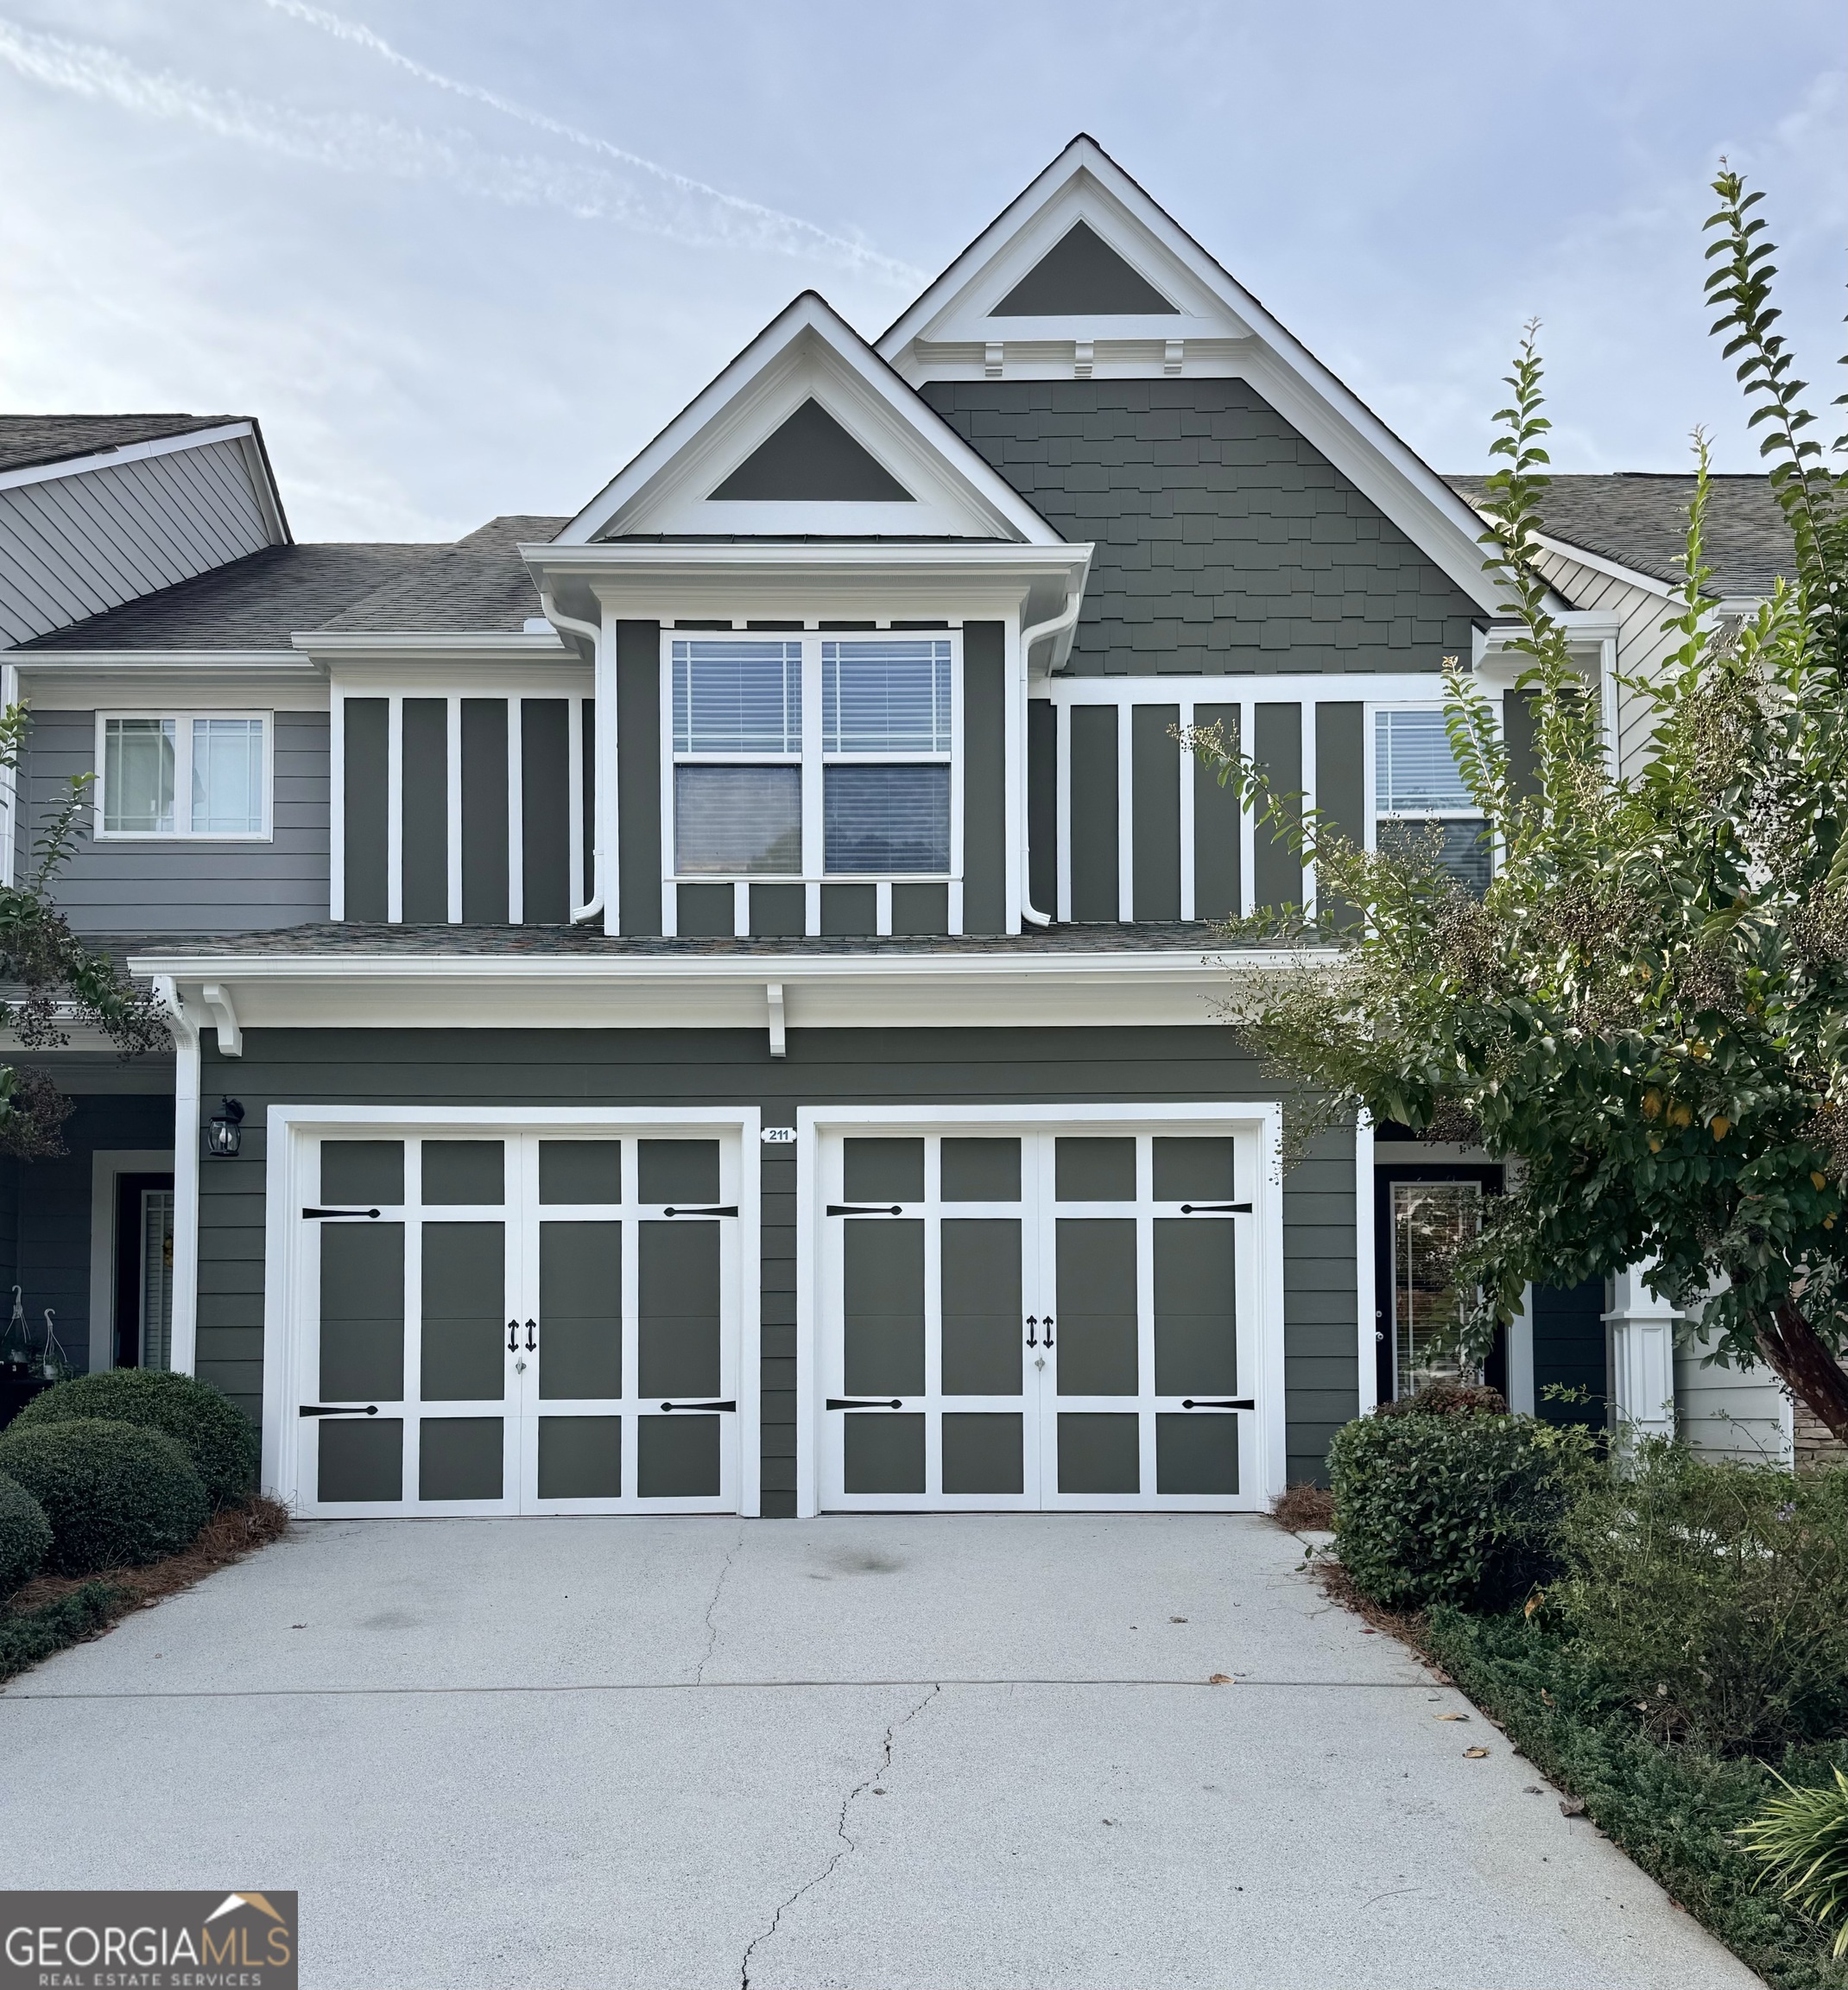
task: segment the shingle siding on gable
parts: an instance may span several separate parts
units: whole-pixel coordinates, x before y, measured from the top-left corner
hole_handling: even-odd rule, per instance
[[[1469,656],[1474,605],[1371,502],[1244,381],[1235,379],[1099,380],[1061,382],[929,382],[919,390],[1061,534],[1098,544],[1070,669],[1075,675],[1436,670],[1446,655]]]

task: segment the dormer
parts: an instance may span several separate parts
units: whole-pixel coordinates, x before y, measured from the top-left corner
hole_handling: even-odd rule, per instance
[[[938,418],[819,295],[800,295],[564,529],[559,545],[604,544],[629,541],[824,538],[1056,543],[1059,536],[952,430]]]

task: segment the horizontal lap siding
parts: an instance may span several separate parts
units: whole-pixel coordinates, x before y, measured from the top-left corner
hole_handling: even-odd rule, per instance
[[[1097,544],[1069,668],[1074,675],[1438,669],[1445,655],[1469,656],[1475,604],[1244,380],[1195,379],[926,383],[921,394],[1067,538]]]
[[[240,1158],[203,1166],[199,1371],[257,1410],[261,1396],[264,1127],[269,1104],[541,1106],[759,1106],[768,1124],[793,1124],[799,1106],[1142,1104],[1252,1100],[1274,1095],[1259,1068],[1219,1029],[791,1030],[785,1059],[770,1059],[764,1031],[246,1031],[244,1056],[228,1063],[206,1045],[203,1097],[233,1088],[249,1112]],[[1333,1428],[1354,1412],[1356,1325],[1351,1135],[1331,1132],[1286,1180],[1284,1264],[1288,1442],[1292,1477],[1313,1476]],[[762,1304],[765,1512],[794,1511],[796,1235],[794,1155],[771,1149],[763,1154]]]
[[[106,841],[86,833],[54,885],[56,899],[77,931],[91,934],[220,933],[270,928],[327,919],[329,902],[329,720],[325,713],[282,711],[275,713],[273,836],[268,840]],[[29,867],[32,840],[60,806],[71,776],[97,773],[95,713],[51,709],[35,713],[27,742],[19,849],[20,874]],[[87,833],[95,819],[86,805],[82,821]]]

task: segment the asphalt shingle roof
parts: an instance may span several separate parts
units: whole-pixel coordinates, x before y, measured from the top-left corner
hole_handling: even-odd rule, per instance
[[[218,650],[287,651],[294,631],[326,626],[332,617],[442,549],[418,544],[294,544],[269,548],[22,645],[21,654],[45,651]]]
[[[611,936],[590,927],[332,922],[195,938],[162,935],[136,941],[111,936],[110,949],[122,956],[180,954],[235,957],[370,956],[443,957],[709,958],[796,955],[824,959],[851,955],[971,955],[1177,952],[1204,958],[1231,951],[1208,923],[1068,924],[999,936],[796,937],[775,938]]]
[[[1687,473],[1555,474],[1541,494],[1540,510],[1547,535],[1674,586],[1682,577],[1675,561],[1684,548],[1694,479]],[[1775,576],[1790,576],[1793,562],[1791,535],[1763,474],[1734,474],[1712,478],[1705,537],[1705,561],[1712,570],[1708,590],[1721,596],[1758,598],[1769,593]],[[1482,476],[1452,476],[1446,480],[1472,504],[1480,503],[1486,481]]]
[[[198,415],[181,413],[103,415],[0,415],[0,471],[32,467],[102,452],[137,442],[173,436],[227,424],[245,418],[227,415]]]

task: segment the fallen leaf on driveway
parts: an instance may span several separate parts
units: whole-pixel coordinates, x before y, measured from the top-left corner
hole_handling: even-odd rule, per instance
[[[1465,1758],[1474,1759],[1485,1758],[1490,1753],[1487,1747],[1478,1746],[1468,1748],[1464,1751]]]
[[[1222,1673],[1215,1673],[1210,1676],[1207,1683],[1214,1685],[1232,1683],[1231,1676]]]
[[[1465,1722],[1469,1721],[1470,1717],[1467,1714],[1454,1712],[1437,1714],[1433,1718],[1442,1721],[1452,1722]]]
[[[1568,1817],[1581,1816],[1585,1812],[1585,1803],[1581,1797],[1561,1797],[1559,1805],[1561,1814]]]

